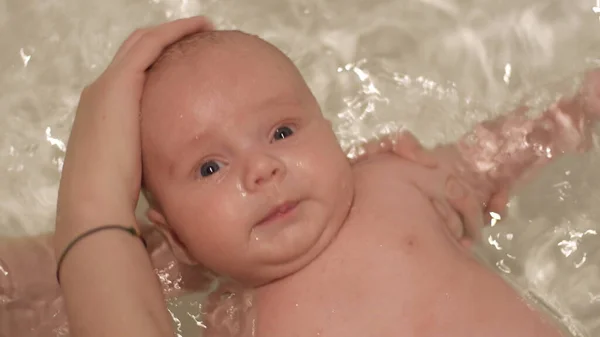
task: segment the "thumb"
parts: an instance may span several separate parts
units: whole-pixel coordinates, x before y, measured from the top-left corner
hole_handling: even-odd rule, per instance
[[[487,204],[485,212],[486,213],[485,218],[486,223],[491,223],[492,219],[496,217],[490,213],[495,213],[501,218],[505,216],[506,212],[507,205],[510,198],[510,192],[508,188],[502,188],[502,189],[493,194]]]

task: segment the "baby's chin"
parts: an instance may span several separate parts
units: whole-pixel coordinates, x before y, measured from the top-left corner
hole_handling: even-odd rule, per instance
[[[328,247],[342,225],[342,221],[334,219],[319,218],[320,212],[312,207],[309,202],[305,204],[299,203],[297,211],[299,220],[286,223],[277,223],[262,225],[254,228],[250,236],[249,249],[249,254],[254,261],[248,264],[254,267],[249,268],[247,277],[243,277],[245,283],[254,286],[261,286],[289,276],[299,271],[308,265]],[[306,214],[313,215],[307,218]],[[274,227],[261,227],[270,225]]]

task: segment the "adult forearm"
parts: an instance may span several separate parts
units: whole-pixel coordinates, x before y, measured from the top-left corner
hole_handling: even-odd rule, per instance
[[[41,235],[10,238],[0,238],[0,336],[15,336],[26,337],[54,335],[53,330],[68,328],[62,293],[56,279],[56,259],[53,250],[54,233]],[[213,284],[214,278],[203,267],[182,265],[174,257],[164,237],[153,226],[142,226],[142,235],[148,244],[147,253],[150,257],[156,277],[161,282],[164,298],[170,298],[194,291],[208,291]]]
[[[589,148],[591,128],[600,111],[600,107],[595,103],[595,98],[580,94],[572,98],[563,99],[551,106],[536,118],[527,117],[524,109],[477,125],[472,133],[467,134],[454,144],[447,146],[446,151],[456,152],[455,169],[480,195],[482,202],[486,202],[490,196],[503,190],[509,190],[514,184],[565,153],[581,152]],[[588,87],[596,84],[588,83]],[[590,90],[600,89],[595,87]]]
[[[172,335],[172,327],[158,280],[155,276],[150,259],[141,241],[124,231],[114,230],[104,230],[87,237],[76,244],[67,255],[61,267],[61,285],[70,323],[71,336],[92,337],[109,336],[116,331],[125,336],[153,336],[162,337]]]

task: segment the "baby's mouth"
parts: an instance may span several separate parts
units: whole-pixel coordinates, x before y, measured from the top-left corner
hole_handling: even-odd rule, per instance
[[[286,202],[279,205],[273,208],[261,221],[257,223],[257,226],[265,225],[274,221],[282,219],[288,216],[295,210],[298,204],[297,200],[293,202]]]

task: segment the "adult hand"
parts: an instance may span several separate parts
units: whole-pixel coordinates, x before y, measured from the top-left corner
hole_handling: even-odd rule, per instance
[[[141,184],[141,153],[139,124],[140,102],[147,69],[154,63],[165,47],[192,33],[213,28],[206,18],[195,17],[166,23],[156,27],[138,30],[125,41],[104,73],[83,91],[68,144],[59,191],[54,251],[59,257],[69,242],[85,231],[105,225],[115,224],[136,227],[135,210]],[[61,283],[72,336],[98,337],[103,336],[130,336],[159,337],[172,335],[172,326],[159,285],[146,251],[129,237],[115,231],[103,231],[84,239],[70,250],[61,266]]]
[[[157,58],[165,47],[187,35],[199,31],[212,29],[211,22],[201,16],[173,21],[154,27],[137,30],[123,43],[105,72],[93,83],[83,90],[68,144],[58,196],[56,249],[59,254],[67,242],[84,230],[101,225],[112,224],[135,225],[134,210],[138,199],[141,182],[141,154],[139,125],[140,103],[144,82],[146,77],[145,72]]]

